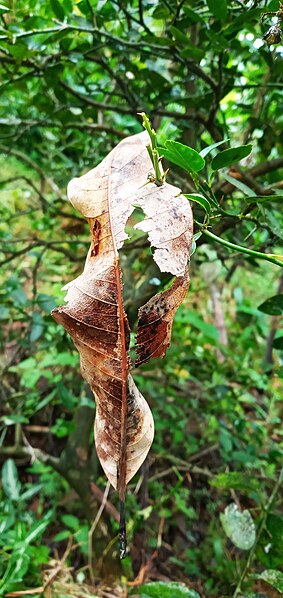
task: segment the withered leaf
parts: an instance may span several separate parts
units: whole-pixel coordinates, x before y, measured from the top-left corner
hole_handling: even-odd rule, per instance
[[[147,233],[153,250],[153,256],[161,271],[171,273],[177,277],[171,288],[155,296],[140,309],[137,342],[138,364],[152,357],[164,356],[170,342],[173,317],[184,297],[189,284],[188,263],[192,239],[192,216],[189,202],[180,194],[180,190],[166,183],[159,187],[146,181],[151,168],[146,146],[148,139],[147,132],[124,139],[95,169],[69,182],[68,195],[73,205],[88,221],[90,226],[91,242],[83,273],[67,285],[66,305],[53,310],[52,314],[55,320],[63,325],[72,338],[80,354],[82,375],[90,385],[96,400],[95,437],[97,453],[107,477],[113,486],[119,490],[120,501],[124,502],[126,485],[143,463],[153,440],[153,420],[149,406],[138,390],[130,374],[129,343],[129,327],[123,304],[122,285],[118,251],[127,237],[125,226],[136,204],[142,208],[146,218],[136,226]]]

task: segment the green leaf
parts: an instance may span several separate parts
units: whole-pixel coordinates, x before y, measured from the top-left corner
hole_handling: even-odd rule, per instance
[[[252,490],[259,490],[259,482],[254,478],[248,475],[243,474],[239,472],[229,472],[227,473],[221,473],[215,476],[210,482],[211,485],[217,488],[229,489]]]
[[[230,140],[229,139],[229,138],[223,140],[212,144],[206,147],[198,153],[204,158],[208,154],[214,149],[224,143]]]
[[[214,16],[218,19],[225,19],[227,15],[227,0],[207,0],[207,4],[210,10]]]
[[[210,214],[211,210],[211,206],[208,200],[203,196],[199,194],[195,193],[196,194],[184,194],[185,197],[189,200],[197,203],[202,206],[205,211],[209,214]]]
[[[55,15],[60,21],[64,21],[65,15],[64,10],[61,3],[57,0],[50,0],[50,5],[52,10]]]
[[[190,255],[191,257],[195,252],[197,247],[196,242],[202,235],[202,232],[199,231],[199,232],[194,235],[193,234],[193,238],[192,245]]]
[[[49,510],[44,516],[41,520],[37,521],[30,529],[28,534],[24,539],[23,543],[25,547],[34,542],[37,538],[41,536],[50,523],[53,512],[52,510]]]
[[[260,575],[255,576],[259,579],[263,580],[267,583],[273,586],[275,589],[281,593],[283,593],[283,573],[277,570],[271,569],[263,571]]]
[[[42,335],[44,331],[44,322],[42,317],[40,313],[36,312],[34,312],[32,316],[32,324],[30,334],[30,342],[32,343],[37,341]]]
[[[61,517],[62,522],[68,527],[76,531],[80,526],[80,520],[75,516],[70,514],[66,514]]]
[[[190,598],[200,598],[199,594],[193,590],[184,586],[179,583],[175,582],[163,582],[152,582],[139,587],[139,588],[134,590],[134,593],[140,595],[144,598],[181,598],[185,597]]]
[[[269,298],[258,307],[258,310],[266,314],[273,315],[273,316],[282,315],[283,313],[283,294],[279,294]]]
[[[211,166],[213,170],[218,170],[225,167],[230,166],[246,157],[251,153],[252,149],[252,145],[250,143],[249,145],[245,145],[237,147],[224,150],[215,156],[212,161]]]
[[[279,350],[283,350],[283,336],[279,336],[273,341],[272,345],[275,349]]]
[[[167,140],[165,144],[166,148],[158,148],[159,153],[165,157],[166,159],[171,161],[187,171],[188,172],[198,172],[204,168],[205,164],[204,160],[197,151],[176,141],[169,141]]]
[[[15,501],[19,501],[20,499],[21,484],[19,479],[18,474],[17,468],[13,459],[7,459],[2,468],[2,481],[3,489],[6,495],[10,500]]]
[[[80,11],[84,14],[88,16],[92,15],[91,14],[91,10],[89,4],[86,0],[80,0],[80,1],[77,5]]]
[[[220,514],[220,519],[224,530],[229,539],[232,541],[235,546],[243,550],[250,550],[254,544],[256,536],[256,529],[252,518],[248,510],[240,512],[236,504],[232,503],[226,507],[224,514]]]
[[[171,32],[174,36],[176,40],[177,41],[182,45],[187,45],[189,40],[188,39],[187,35],[186,35],[180,30],[174,26],[171,26],[170,29]]]
[[[53,297],[46,294],[40,293],[37,297],[37,302],[41,309],[47,313],[50,313],[56,306],[56,304]]]
[[[221,176],[235,187],[244,193],[244,194],[249,196],[253,191],[250,187],[234,177],[231,176],[226,173],[222,173],[222,175]],[[247,199],[249,198],[244,198]]]
[[[59,542],[68,539],[71,535],[71,534],[70,530],[63,530],[59,532],[53,537],[53,541],[55,542]]]
[[[9,8],[2,4],[0,4],[0,14],[2,14],[6,13],[10,11],[10,8]]]
[[[28,419],[25,417],[19,414],[10,414],[12,415],[2,416],[1,415],[0,421],[3,421],[6,427],[7,426],[14,425],[17,423],[24,423],[24,424],[28,423]]]

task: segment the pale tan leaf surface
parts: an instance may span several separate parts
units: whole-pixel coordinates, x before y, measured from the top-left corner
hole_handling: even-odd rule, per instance
[[[180,189],[171,185],[164,183],[160,188],[153,184],[149,185],[143,189],[137,201],[146,215],[145,219],[135,227],[148,233],[148,237],[152,247],[154,248],[153,256],[159,268],[163,272],[168,272],[176,276],[184,276],[189,258],[192,241],[193,231],[193,219],[190,205],[188,201],[184,196],[180,194]]]
[[[90,226],[91,242],[83,273],[67,285],[66,305],[55,309],[52,314],[56,321],[62,324],[73,340],[80,354],[82,375],[90,385],[96,399],[95,441],[98,455],[105,473],[113,486],[119,489],[120,499],[124,500],[125,486],[144,461],[153,440],[153,420],[149,407],[135,385],[129,373],[129,326],[123,306],[121,275],[118,258],[118,252],[127,237],[125,226],[136,205],[140,205],[145,215],[144,221],[139,224],[139,228],[147,233],[154,252],[154,258],[160,269],[178,276],[170,289],[150,300],[139,312],[138,352],[140,364],[151,357],[164,356],[170,341],[173,316],[184,297],[188,286],[188,271],[187,266],[192,239],[192,216],[189,202],[180,194],[180,190],[165,183],[161,188],[152,183],[146,184],[151,165],[146,148],[148,134],[144,132],[124,140],[95,168],[81,177],[73,179],[68,185],[68,196],[73,205],[88,221]]]

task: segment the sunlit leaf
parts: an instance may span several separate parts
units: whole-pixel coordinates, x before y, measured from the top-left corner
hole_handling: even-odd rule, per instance
[[[198,152],[194,150],[194,149],[175,141],[169,141],[167,140],[165,144],[166,148],[158,148],[159,153],[169,160],[176,164],[180,167],[189,172],[198,172],[204,168],[205,162]]]
[[[203,196],[199,194],[195,193],[196,194],[184,194],[185,197],[189,200],[197,203],[202,206],[205,211],[209,214],[211,211],[211,206],[208,200]]]
[[[240,511],[234,502],[226,507],[225,512],[219,515],[224,530],[229,539],[232,541],[235,546],[243,550],[250,550],[254,544],[256,536],[256,529],[252,518],[248,510]]]

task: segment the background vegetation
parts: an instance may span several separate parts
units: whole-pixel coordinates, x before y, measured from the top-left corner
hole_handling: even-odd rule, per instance
[[[261,24],[262,12],[279,10],[278,0],[159,0],[78,0],[4,0],[0,7],[1,116],[0,120],[1,184],[1,368],[0,457],[3,465],[0,495],[0,595],[24,595],[62,598],[69,597],[140,595],[146,596],[275,597],[283,593],[283,520],[280,499],[282,456],[282,361],[283,339],[279,318],[283,311],[282,244],[282,45],[269,46],[260,38],[275,21],[268,15]],[[81,272],[88,245],[88,227],[66,201],[66,182],[96,165],[120,139],[142,130],[138,111],[149,114],[162,147],[167,139],[178,141],[200,152],[213,143],[226,141],[206,155],[206,167],[198,174],[171,163],[168,178],[186,193],[202,195],[194,204],[196,248],[191,260],[191,289],[184,304],[177,313],[172,345],[164,361],[157,360],[134,372],[138,385],[152,407],[156,426],[155,441],[145,465],[130,485],[127,500],[130,553],[121,564],[118,559],[116,494],[108,488],[95,454],[92,433],[96,403],[80,375],[78,354],[68,336],[49,316],[52,308],[63,303],[62,286]],[[155,270],[143,240],[132,239],[123,254],[125,293],[130,319],[134,322],[138,304],[166,283]],[[252,151],[240,162],[217,152],[251,143]],[[253,252],[276,255],[266,262]]]

